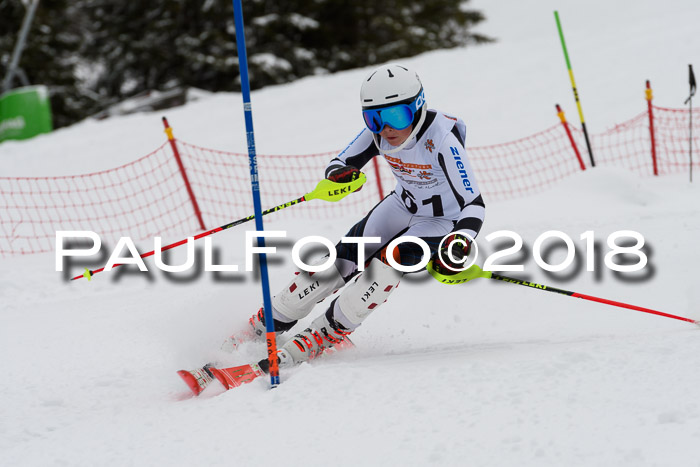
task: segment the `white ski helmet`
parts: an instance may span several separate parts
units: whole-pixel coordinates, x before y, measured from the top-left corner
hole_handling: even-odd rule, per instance
[[[384,153],[389,154],[400,151],[418,132],[426,118],[425,101],[422,83],[416,72],[404,66],[394,64],[381,66],[370,73],[363,82],[360,93],[363,115],[366,125],[374,134],[375,145]],[[385,124],[401,130],[413,124],[412,134],[399,146],[391,150],[381,149],[378,136]],[[404,112],[396,115],[399,128],[386,118],[389,114],[380,110],[396,106],[401,108]]]

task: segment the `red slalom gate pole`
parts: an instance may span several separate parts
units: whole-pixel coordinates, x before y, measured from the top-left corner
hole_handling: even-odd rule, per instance
[[[652,103],[653,95],[649,79],[646,82],[646,89],[645,93],[648,104],[649,128],[650,132],[651,144],[651,150],[653,165],[653,171],[655,176],[658,176],[657,157],[656,151],[655,136],[653,118],[653,107]]]
[[[518,285],[526,286],[534,289],[557,293],[583,299],[605,304],[633,310],[656,315],[674,319],[691,323],[700,326],[700,321],[654,310],[625,303],[587,295],[526,281],[496,274],[484,271],[484,275],[480,276],[502,281]]]
[[[378,162],[376,157],[374,157],[373,160],[373,166],[374,168],[377,185],[380,200],[384,199],[383,189],[381,181],[380,170]]]
[[[556,104],[557,115],[558,115],[568,137],[576,156],[580,165],[581,170],[585,172],[586,168],[579,151],[576,145],[568,125],[564,113],[561,109],[559,104]]]
[[[201,211],[199,207],[195,196],[188,178],[177,147],[172,129],[170,126],[165,116],[162,119],[165,127],[165,133],[166,133],[172,149],[181,174],[196,215],[201,230],[206,230],[202,217]]]

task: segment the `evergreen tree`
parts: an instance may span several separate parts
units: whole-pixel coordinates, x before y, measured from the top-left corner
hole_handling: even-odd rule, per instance
[[[232,4],[231,0],[151,0],[147,2],[125,2],[121,0],[41,0],[20,65],[32,83],[50,85],[55,126],[68,124],[124,99],[149,90],[166,90],[183,85],[214,91],[240,90],[240,85]],[[381,0],[243,0],[251,84],[254,89],[268,85],[288,82],[308,75],[329,73],[408,57],[431,50],[463,46],[492,40],[471,30],[484,19],[482,13],[467,9],[468,0]],[[25,12],[20,0],[0,0],[0,27],[5,31],[18,31]],[[0,36],[0,71],[4,76],[17,33]]]
[[[81,62],[79,51],[86,38],[75,3],[68,0],[41,0],[27,37],[27,41],[19,63],[20,76],[16,75],[13,81],[14,88],[23,85],[22,73],[30,85],[45,85],[49,88],[54,127],[61,127],[74,122],[97,110],[101,104],[87,92],[76,85],[76,75],[78,75]],[[11,58],[26,11],[24,2],[17,0],[0,0],[0,30],[4,31],[0,38],[0,76],[4,79],[8,71]]]
[[[125,2],[118,0],[85,0],[82,11],[90,18],[91,39],[85,46],[82,55],[91,63],[98,77],[91,85],[94,91],[103,97],[103,103],[111,103],[147,90],[157,89],[162,90],[182,85],[195,86],[213,90],[230,89],[237,63],[234,43],[231,38],[233,21],[232,12],[217,12],[210,6],[216,3],[220,6],[232,3],[195,0],[157,0],[146,2]],[[225,15],[230,17],[231,28],[227,28],[229,20]]]

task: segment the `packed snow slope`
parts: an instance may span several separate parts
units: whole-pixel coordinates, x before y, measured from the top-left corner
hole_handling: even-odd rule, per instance
[[[657,465],[696,466],[700,432],[700,405],[696,396],[700,381],[700,329],[692,324],[484,279],[457,286],[445,286],[422,274],[404,279],[394,295],[353,335],[357,348],[282,374],[283,384],[270,392],[266,378],[223,394],[216,384],[197,399],[181,400],[187,391],[174,371],[215,360],[230,366],[264,356],[264,345],[248,345],[233,356],[217,349],[259,307],[260,285],[247,274],[227,274],[217,283],[211,273],[177,284],[154,270],[148,280],[143,274],[104,273],[87,282],[63,283],[50,254],[5,260],[0,279],[3,300],[1,405],[0,444],[5,465],[267,465],[275,459],[287,465],[308,465],[311,459],[331,459],[334,465]],[[524,274],[534,281],[698,319],[700,295],[695,273],[700,225],[699,190],[680,179],[644,180],[613,170],[595,170],[578,175],[551,191],[531,198],[490,206],[481,242],[482,254],[494,249],[483,237],[504,228],[518,232],[531,250],[535,238],[548,229],[563,230],[575,240],[580,263],[551,278],[535,265],[530,253],[506,258],[525,265]],[[585,243],[577,238],[585,231],[594,230],[600,252],[607,252],[606,236],[622,228],[642,232],[649,247],[649,263],[639,283],[624,282],[598,261],[595,272],[585,272]],[[292,239],[315,233],[337,239],[348,226],[302,220],[284,225]],[[243,231],[226,231],[215,238],[225,264],[243,264]],[[273,289],[282,288],[292,276],[289,245],[280,245],[280,260],[271,267]],[[549,258],[553,265],[564,259],[562,249]],[[317,306],[312,317],[324,311],[324,303]]]
[[[335,465],[622,466],[700,466],[697,447],[700,443],[700,329],[694,324],[484,279],[457,286],[441,285],[423,273],[405,277],[397,291],[353,335],[357,347],[282,374],[283,384],[271,392],[265,378],[227,393],[214,384],[198,399],[189,398],[175,371],[214,360],[229,366],[261,358],[265,346],[250,343],[232,355],[219,350],[220,342],[241,327],[260,304],[260,284],[253,273],[164,275],[148,260],[149,274],[122,268],[87,281],[66,282],[49,254],[3,259],[0,274],[0,450],[3,466],[270,465],[301,466],[321,462]],[[643,110],[643,81],[651,77],[660,105],[676,106],[682,101],[688,63],[699,48],[697,33],[698,2],[594,2],[576,3],[474,2],[490,19],[482,28],[501,42],[475,49],[436,52],[405,61],[420,71],[432,106],[462,114],[471,128],[472,144],[493,143],[523,136],[552,124],[555,100],[575,114],[551,10],[559,8],[590,126],[600,130]],[[697,273],[700,220],[699,188],[684,176],[645,180],[621,170],[595,169],[574,176],[547,192],[503,203],[487,203],[487,219],[479,239],[481,265],[488,254],[510,245],[485,241],[488,234],[509,229],[523,237],[524,249],[498,262],[524,264],[524,272],[503,274],[700,320]],[[366,69],[266,89],[252,95],[260,152],[308,153],[342,147],[358,128],[357,87]],[[111,167],[145,154],[163,141],[158,114],[144,114],[98,122],[85,122],[30,141],[0,145],[0,169],[3,176],[72,174]],[[201,145],[245,151],[240,95],[223,94],[167,112],[179,138]],[[356,220],[275,222],[271,215],[266,226],[289,231],[270,270],[273,292],[292,278],[291,243],[309,234],[336,239]],[[629,229],[644,235],[648,265],[639,273],[614,274],[604,263],[610,233]],[[575,263],[561,273],[545,273],[533,260],[534,239],[550,229],[567,233],[576,245]],[[244,265],[243,227],[212,236],[223,263]],[[580,236],[589,230],[595,234],[594,271],[586,271],[587,246]],[[564,248],[556,248],[547,260],[554,265],[564,259]],[[321,302],[299,329],[328,305]],[[184,251],[175,252],[172,264],[184,261]]]

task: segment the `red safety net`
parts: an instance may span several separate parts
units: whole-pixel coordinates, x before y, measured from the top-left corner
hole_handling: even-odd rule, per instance
[[[164,144],[155,151],[135,161],[117,168],[95,173],[75,176],[0,178],[0,256],[53,251],[57,231],[91,230],[96,232],[104,239],[117,239],[121,236],[132,236],[135,240],[156,236],[166,232],[192,230],[196,225],[189,207],[190,201],[176,162],[167,145]]]
[[[646,111],[635,117],[600,134],[591,136],[596,165],[620,167],[626,168],[641,176],[653,176],[653,163],[651,153],[651,135],[649,129],[649,116]],[[653,119],[658,171],[659,175],[686,173],[690,170],[690,114],[689,110],[664,108],[653,106]],[[696,172],[700,166],[700,153],[698,147],[700,140],[700,109],[694,109],[692,114],[693,134],[693,171]],[[586,152],[585,145],[581,130],[577,132],[582,154]]]
[[[493,200],[503,200],[526,196],[542,191],[561,179],[581,170],[579,164],[565,130],[560,124],[533,135],[514,141],[497,145],[467,148],[468,156],[474,170],[478,184],[486,202]]]
[[[207,228],[213,228],[253,214],[253,206],[248,155],[212,150],[178,141],[178,147],[203,215]],[[263,210],[298,198],[313,189],[324,176],[325,167],[338,152],[330,152],[308,155],[257,155],[259,180]],[[337,204],[315,200],[297,205],[292,208],[274,213],[274,219],[302,218],[321,219],[341,219],[348,215],[363,215],[380,199],[376,185],[369,180],[361,191],[345,198]],[[388,170],[383,176],[393,178]],[[372,179],[375,175],[370,171],[367,178]],[[270,217],[266,217],[266,222],[271,221]]]
[[[116,242],[120,236],[128,236],[137,241],[159,236],[192,236],[201,230],[181,173],[169,144],[165,143],[155,151],[131,163],[106,171],[76,176],[0,178],[0,256],[54,251],[56,231],[90,230],[98,233],[103,241]],[[534,135],[504,144],[468,148],[468,155],[486,202],[510,199],[540,192],[581,169],[562,123]],[[253,214],[248,155],[212,150],[177,141],[177,147],[208,230]],[[326,164],[337,152],[307,155],[257,155],[263,210],[295,199],[314,188],[323,175]],[[596,165],[626,168],[642,176],[653,175],[648,114],[645,112],[601,134],[591,136]],[[316,200],[282,210],[267,217],[265,221],[291,219],[322,219],[350,224],[368,212],[381,197],[376,184],[376,176],[380,177],[386,194],[396,185],[387,163],[380,162],[379,174],[367,165],[368,181],[362,190],[335,204]],[[658,174],[682,173],[689,169],[689,111],[653,107]],[[693,112],[694,171],[700,169],[700,110]],[[568,124],[583,159],[589,161],[581,131]]]

